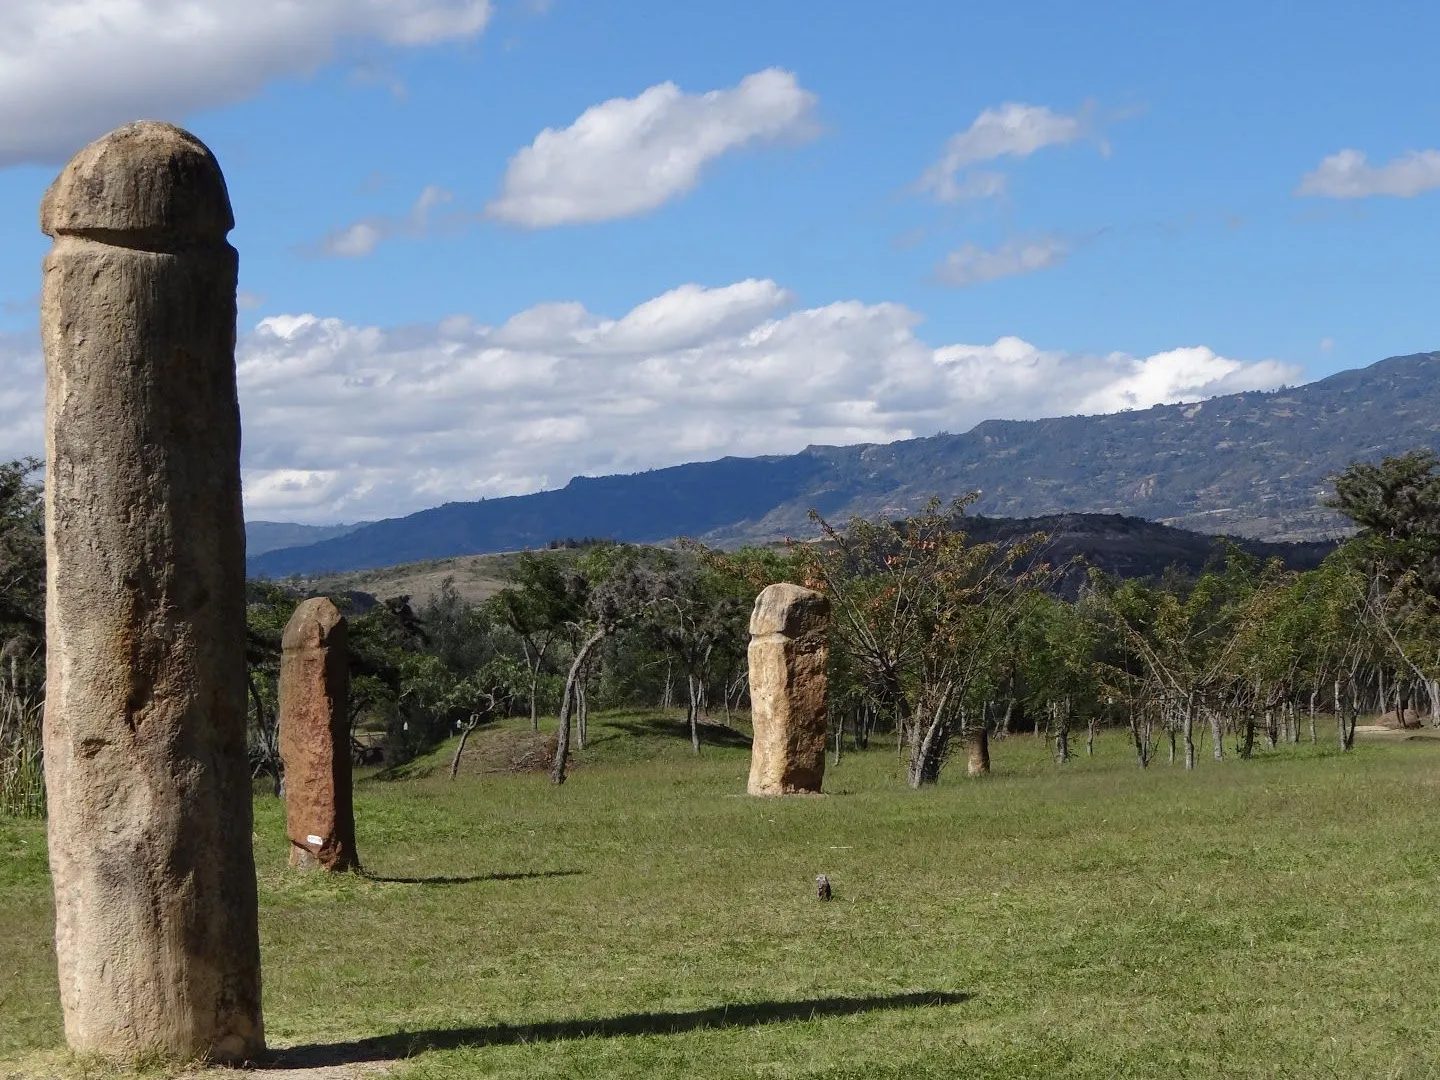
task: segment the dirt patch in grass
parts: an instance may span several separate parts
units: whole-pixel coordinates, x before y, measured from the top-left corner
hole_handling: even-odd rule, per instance
[[[555,734],[500,729],[473,733],[467,743],[459,767],[459,775],[472,775],[502,773],[530,773],[547,771],[553,764],[557,746],[557,738]],[[448,768],[450,759],[446,757],[443,764]]]

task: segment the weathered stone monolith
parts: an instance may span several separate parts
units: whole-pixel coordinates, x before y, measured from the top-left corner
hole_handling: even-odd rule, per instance
[[[128,1058],[156,1055],[238,1061],[264,1050],[250,782],[246,756],[245,583],[235,359],[237,256],[225,237],[234,224],[225,182],[213,154],[193,136],[168,124],[145,122],[124,126],[80,151],[52,184],[41,205],[41,228],[55,240],[44,266],[41,318],[46,367],[47,691],[44,738],[60,996],[67,1042],[76,1050]]]
[[[827,628],[830,605],[825,595],[790,583],[769,585],[757,597],[750,621],[749,674],[752,709],[753,743],[748,789],[750,795],[820,793],[825,763],[827,723]]]
[[[967,775],[971,777],[988,776],[991,770],[990,761],[988,729],[982,724],[968,729],[963,738],[967,759]]]
[[[283,632],[279,696],[279,748],[283,763],[291,867],[336,871],[357,869],[348,711],[349,668],[346,641],[346,621],[330,599],[321,596],[301,602]]]

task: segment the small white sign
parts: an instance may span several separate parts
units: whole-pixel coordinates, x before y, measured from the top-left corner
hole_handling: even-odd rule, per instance
[[[306,837],[308,843],[314,846],[323,846],[323,841],[322,837],[313,834]]]

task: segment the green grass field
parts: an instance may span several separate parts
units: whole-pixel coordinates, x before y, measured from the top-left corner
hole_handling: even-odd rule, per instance
[[[556,790],[543,778],[472,768],[450,783],[445,750],[399,779],[364,779],[356,790],[363,877],[325,878],[286,871],[282,805],[263,795],[256,802],[267,1034],[283,1065],[381,1069],[398,1077],[1268,1077],[1412,1078],[1440,1076],[1440,833],[1428,814],[1440,796],[1440,741],[1367,743],[1349,757],[1304,746],[1217,765],[1206,758],[1192,775],[1163,762],[1142,773],[1119,733],[1102,735],[1096,755],[1059,768],[1028,735],[994,744],[994,777],[968,782],[957,769],[934,791],[905,789],[893,745],[850,754],[827,775],[828,797],[762,801],[743,797],[747,750],[717,739],[695,760],[681,731],[646,716],[601,716],[568,784]],[[0,819],[0,1057],[12,1070],[86,1071],[63,1056],[53,970],[50,900],[41,824]],[[832,904],[814,899],[813,878],[824,871],[835,886]]]

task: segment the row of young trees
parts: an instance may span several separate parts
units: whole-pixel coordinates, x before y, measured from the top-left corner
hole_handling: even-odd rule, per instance
[[[838,528],[815,514],[816,540],[722,554],[691,543],[674,550],[588,541],[518,555],[504,589],[484,603],[469,603],[449,582],[417,610],[406,597],[378,603],[357,595],[336,598],[349,611],[355,752],[403,759],[494,717],[523,714],[538,731],[545,715],[558,714],[551,778],[563,783],[572,742],[585,746],[590,708],[647,705],[684,710],[692,747],[699,753],[703,724],[745,706],[747,621],[756,591],[771,581],[790,580],[824,590],[832,599],[831,668],[832,734],[862,747],[878,732],[894,736],[914,787],[937,781],[958,742],[1028,731],[1053,739],[1058,760],[1069,759],[1073,738],[1112,726],[1127,733],[1142,768],[1168,745],[1170,759],[1194,768],[1206,741],[1213,757],[1253,755],[1258,745],[1319,738],[1321,716],[1347,751],[1361,713],[1392,712],[1400,723],[1440,722],[1440,461],[1427,450],[1354,467],[1336,478],[1332,504],[1360,528],[1316,570],[1299,574],[1226,547],[1199,577],[1170,572],[1158,580],[1115,580],[1091,570],[1076,591],[1074,566],[1051,566],[1043,534],[1005,543],[972,543],[965,530],[968,500],[931,504],[905,520],[853,520]],[[17,791],[39,774],[38,705],[43,696],[43,539],[37,462],[0,464],[0,739],[6,744],[2,780]],[[251,582],[248,592],[252,762],[257,775],[281,783],[276,741],[280,635],[301,593],[278,582]]]
[[[1142,768],[1164,742],[1193,769],[1202,736],[1217,760],[1231,750],[1248,759],[1261,737],[1272,749],[1282,740],[1318,739],[1318,715],[1327,712],[1341,750],[1352,749],[1359,714],[1390,712],[1401,725],[1440,720],[1440,461],[1428,450],[1353,466],[1337,478],[1331,504],[1361,529],[1311,572],[1292,572],[1227,545],[1213,568],[1193,579],[1169,573],[1159,581],[1116,581],[1092,570],[1074,597],[1056,594],[1066,568],[1046,564],[1043,534],[1010,545],[968,544],[964,532],[965,499],[898,522],[853,521],[841,531],[816,516],[824,540],[796,549],[802,571],[831,595],[837,610],[833,683],[840,715],[862,741],[879,720],[908,746],[909,781],[916,787],[936,780],[957,734],[1006,734],[1023,726],[1054,738],[1057,760],[1068,760],[1072,733],[1084,729],[1090,748],[1100,726],[1127,728]]]
[[[401,761],[458,731],[464,740],[478,724],[499,716],[528,716],[533,731],[540,731],[542,715],[560,714],[551,776],[563,783],[572,741],[586,746],[590,708],[636,705],[683,706],[693,749],[700,752],[702,725],[710,714],[730,715],[745,693],[748,614],[755,595],[744,572],[751,564],[771,567],[759,576],[783,577],[784,556],[754,551],[721,565],[707,562],[703,552],[588,541],[574,547],[518,554],[504,589],[483,603],[468,602],[448,579],[435,596],[416,608],[406,596],[371,605],[354,596],[334,598],[349,613],[352,662],[351,707],[357,757],[377,735],[389,761]],[[249,585],[252,752],[256,773],[279,779],[276,730],[280,636],[300,595],[292,585],[254,581]]]

